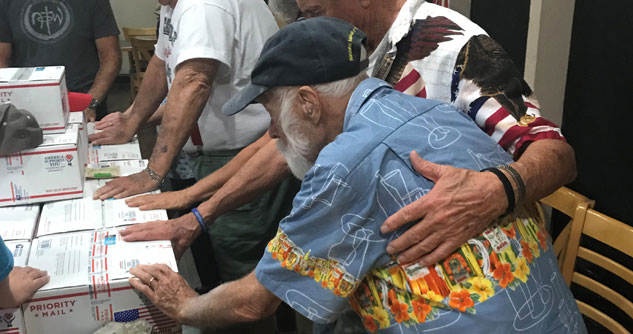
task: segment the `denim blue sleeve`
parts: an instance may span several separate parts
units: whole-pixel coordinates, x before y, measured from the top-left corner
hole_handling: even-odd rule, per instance
[[[6,246],[4,242],[0,236],[0,281],[2,281],[6,278],[13,268],[13,257],[10,251]]]
[[[376,211],[374,201],[367,201],[366,187],[355,188],[345,177],[349,172],[348,167],[334,159],[326,159],[332,163],[316,165],[309,172],[303,182],[301,190],[294,199],[293,210],[281,223],[277,236],[269,243],[266,252],[255,270],[256,276],[261,284],[297,311],[313,321],[324,323],[332,321],[348,304],[348,298],[364,275],[379,262],[386,262],[385,248],[388,241],[378,232],[382,220],[375,219]],[[373,182],[370,174],[367,182]]]

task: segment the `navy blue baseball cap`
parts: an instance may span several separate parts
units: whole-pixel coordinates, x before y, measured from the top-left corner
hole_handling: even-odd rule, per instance
[[[226,115],[233,115],[244,109],[258,97],[272,87],[312,85],[333,82],[357,75],[368,66],[368,59],[365,47],[366,35],[351,24],[339,19],[328,17],[317,17],[299,21],[286,26],[270,38],[265,44],[258,60],[251,74],[251,83],[223,105],[222,112]]]

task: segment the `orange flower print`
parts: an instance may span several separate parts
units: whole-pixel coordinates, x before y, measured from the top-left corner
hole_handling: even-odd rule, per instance
[[[533,255],[530,249],[530,248],[529,244],[525,241],[521,240],[520,243],[522,250],[522,254],[529,264],[530,263],[531,263],[533,259]]]
[[[416,317],[419,322],[425,322],[427,315],[431,312],[432,308],[422,300],[418,299],[412,301],[413,310]]]
[[[458,309],[462,312],[465,312],[467,308],[474,306],[474,303],[470,296],[470,292],[465,289],[460,290],[462,291],[457,291],[451,292],[450,297],[449,306],[453,308]]]
[[[508,238],[513,239],[516,237],[516,233],[514,225],[513,224],[508,228],[501,228],[501,229]]]
[[[547,238],[546,234],[542,231],[536,232],[541,246],[543,250],[547,250]]]
[[[364,317],[364,322],[363,320],[364,327],[368,330],[373,333],[374,332],[378,329],[378,327],[375,321],[371,316],[368,315]]]
[[[391,308],[391,312],[395,315],[395,320],[399,323],[409,320],[408,307],[408,305],[396,301],[396,302],[392,304]]]
[[[503,288],[506,288],[508,284],[512,282],[514,279],[514,277],[511,270],[511,266],[510,264],[501,262],[495,269],[493,273],[493,276],[495,280],[499,281],[499,285]]]

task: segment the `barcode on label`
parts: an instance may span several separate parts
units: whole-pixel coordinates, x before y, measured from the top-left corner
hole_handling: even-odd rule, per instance
[[[45,240],[41,240],[39,243],[39,249],[51,248],[51,239],[47,239]]]
[[[134,211],[128,211],[123,213],[123,220],[126,221],[136,221],[136,212]]]

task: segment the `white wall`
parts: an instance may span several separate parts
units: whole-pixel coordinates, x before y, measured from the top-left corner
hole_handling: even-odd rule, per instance
[[[571,37],[575,0],[531,0],[530,19],[526,54],[525,79],[534,90],[539,100],[543,116],[561,126],[562,119]]]
[[[120,31],[122,27],[156,27],[157,18],[154,11],[158,3],[157,0],[110,0],[111,5]],[[129,66],[127,54],[123,54],[123,64],[120,73],[125,74],[129,73]],[[121,30],[120,41],[121,39],[121,46],[128,46],[124,41],[124,37]]]

